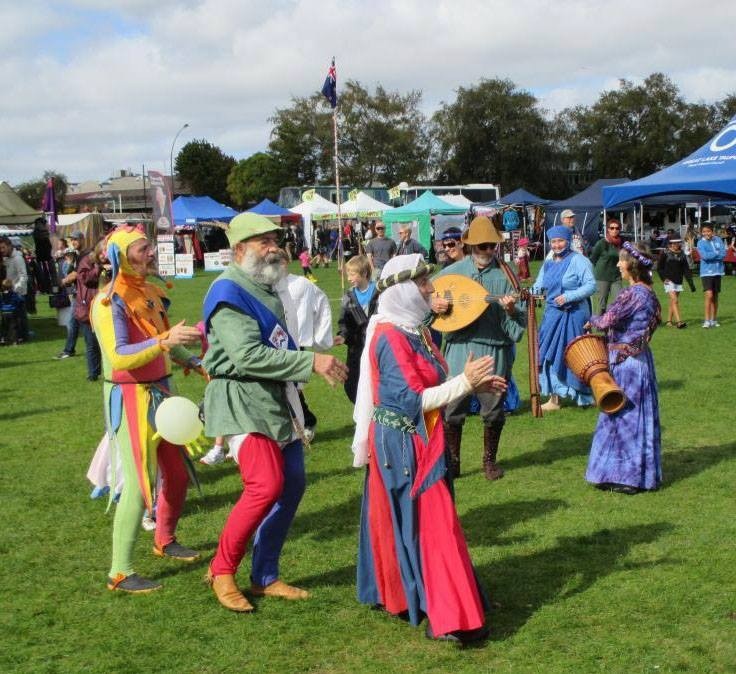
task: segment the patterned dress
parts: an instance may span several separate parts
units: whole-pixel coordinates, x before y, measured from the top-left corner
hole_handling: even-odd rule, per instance
[[[366,477],[362,508],[358,560],[358,597],[360,602],[381,607],[395,615],[406,614],[411,624],[417,625],[427,615],[435,635],[458,630],[474,630],[484,625],[484,600],[477,582],[446,477],[444,434],[440,410],[423,413],[421,400],[423,391],[444,382],[446,364],[428,338],[406,332],[391,324],[384,323],[377,326],[370,346],[374,413],[369,435],[370,457]]]
[[[611,374],[626,396],[626,404],[622,410],[612,415],[601,413],[595,431],[585,480],[595,484],[618,484],[645,490],[655,490],[662,482],[660,449],[661,439],[656,376],[652,354],[648,344],[660,320],[660,305],[652,289],[643,285],[633,285],[621,292],[605,314],[591,317],[590,322],[594,327],[607,331],[607,336]]]

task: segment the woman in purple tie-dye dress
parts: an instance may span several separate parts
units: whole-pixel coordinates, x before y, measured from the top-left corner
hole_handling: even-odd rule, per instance
[[[652,287],[651,273],[652,261],[644,246],[634,246],[627,242],[621,252],[618,264],[623,279],[631,283],[602,316],[591,316],[590,325],[606,332],[611,373],[624,392],[627,400],[623,409],[615,414],[600,414],[594,435],[585,479],[601,488],[631,494],[644,490],[654,490],[661,484],[660,428],[656,374],[649,341],[660,320],[660,306]]]

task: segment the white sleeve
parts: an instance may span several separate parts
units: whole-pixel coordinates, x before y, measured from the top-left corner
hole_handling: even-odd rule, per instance
[[[320,289],[315,287],[316,295],[313,332],[313,340],[314,348],[319,351],[323,351],[329,349],[333,346],[332,323],[332,316],[329,301],[326,294]]]
[[[27,293],[27,285],[28,279],[26,266],[24,257],[21,253],[20,255],[14,255],[11,259],[14,263],[17,278],[14,284],[14,291],[24,297]]]
[[[286,279],[281,279],[274,287],[283,305],[287,330],[298,347],[299,341],[298,324],[296,312],[296,308],[289,292]]]
[[[447,380],[443,384],[425,389],[422,393],[422,410],[425,412],[442,407],[456,400],[464,397],[472,391],[471,385],[464,373],[458,375]]]

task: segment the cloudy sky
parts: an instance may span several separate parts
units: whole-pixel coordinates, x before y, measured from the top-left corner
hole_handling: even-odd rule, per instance
[[[40,176],[48,168],[65,173],[72,181],[103,179],[122,169],[168,170],[170,146],[179,127],[190,124],[177,140],[177,148],[191,139],[207,139],[238,159],[267,147],[270,126],[267,120],[276,108],[288,106],[291,96],[306,96],[321,88],[331,56],[337,59],[338,79],[356,79],[371,87],[379,82],[391,90],[422,89],[427,113],[444,100],[452,100],[458,85],[471,85],[483,77],[507,77],[535,94],[546,108],[554,111],[576,103],[591,104],[602,90],[614,88],[621,77],[635,81],[661,70],[674,80],[687,100],[712,102],[736,91],[736,59],[733,50],[736,4],[733,0],[703,0],[695,4],[681,0],[457,0],[451,1],[255,0],[0,0],[0,69],[3,85],[0,120],[0,178],[14,184]]]

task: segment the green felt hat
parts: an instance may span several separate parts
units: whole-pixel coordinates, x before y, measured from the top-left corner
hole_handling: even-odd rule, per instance
[[[231,246],[250,238],[274,231],[280,231],[281,227],[267,218],[258,214],[245,212],[238,215],[232,219],[226,232],[227,237]]]

